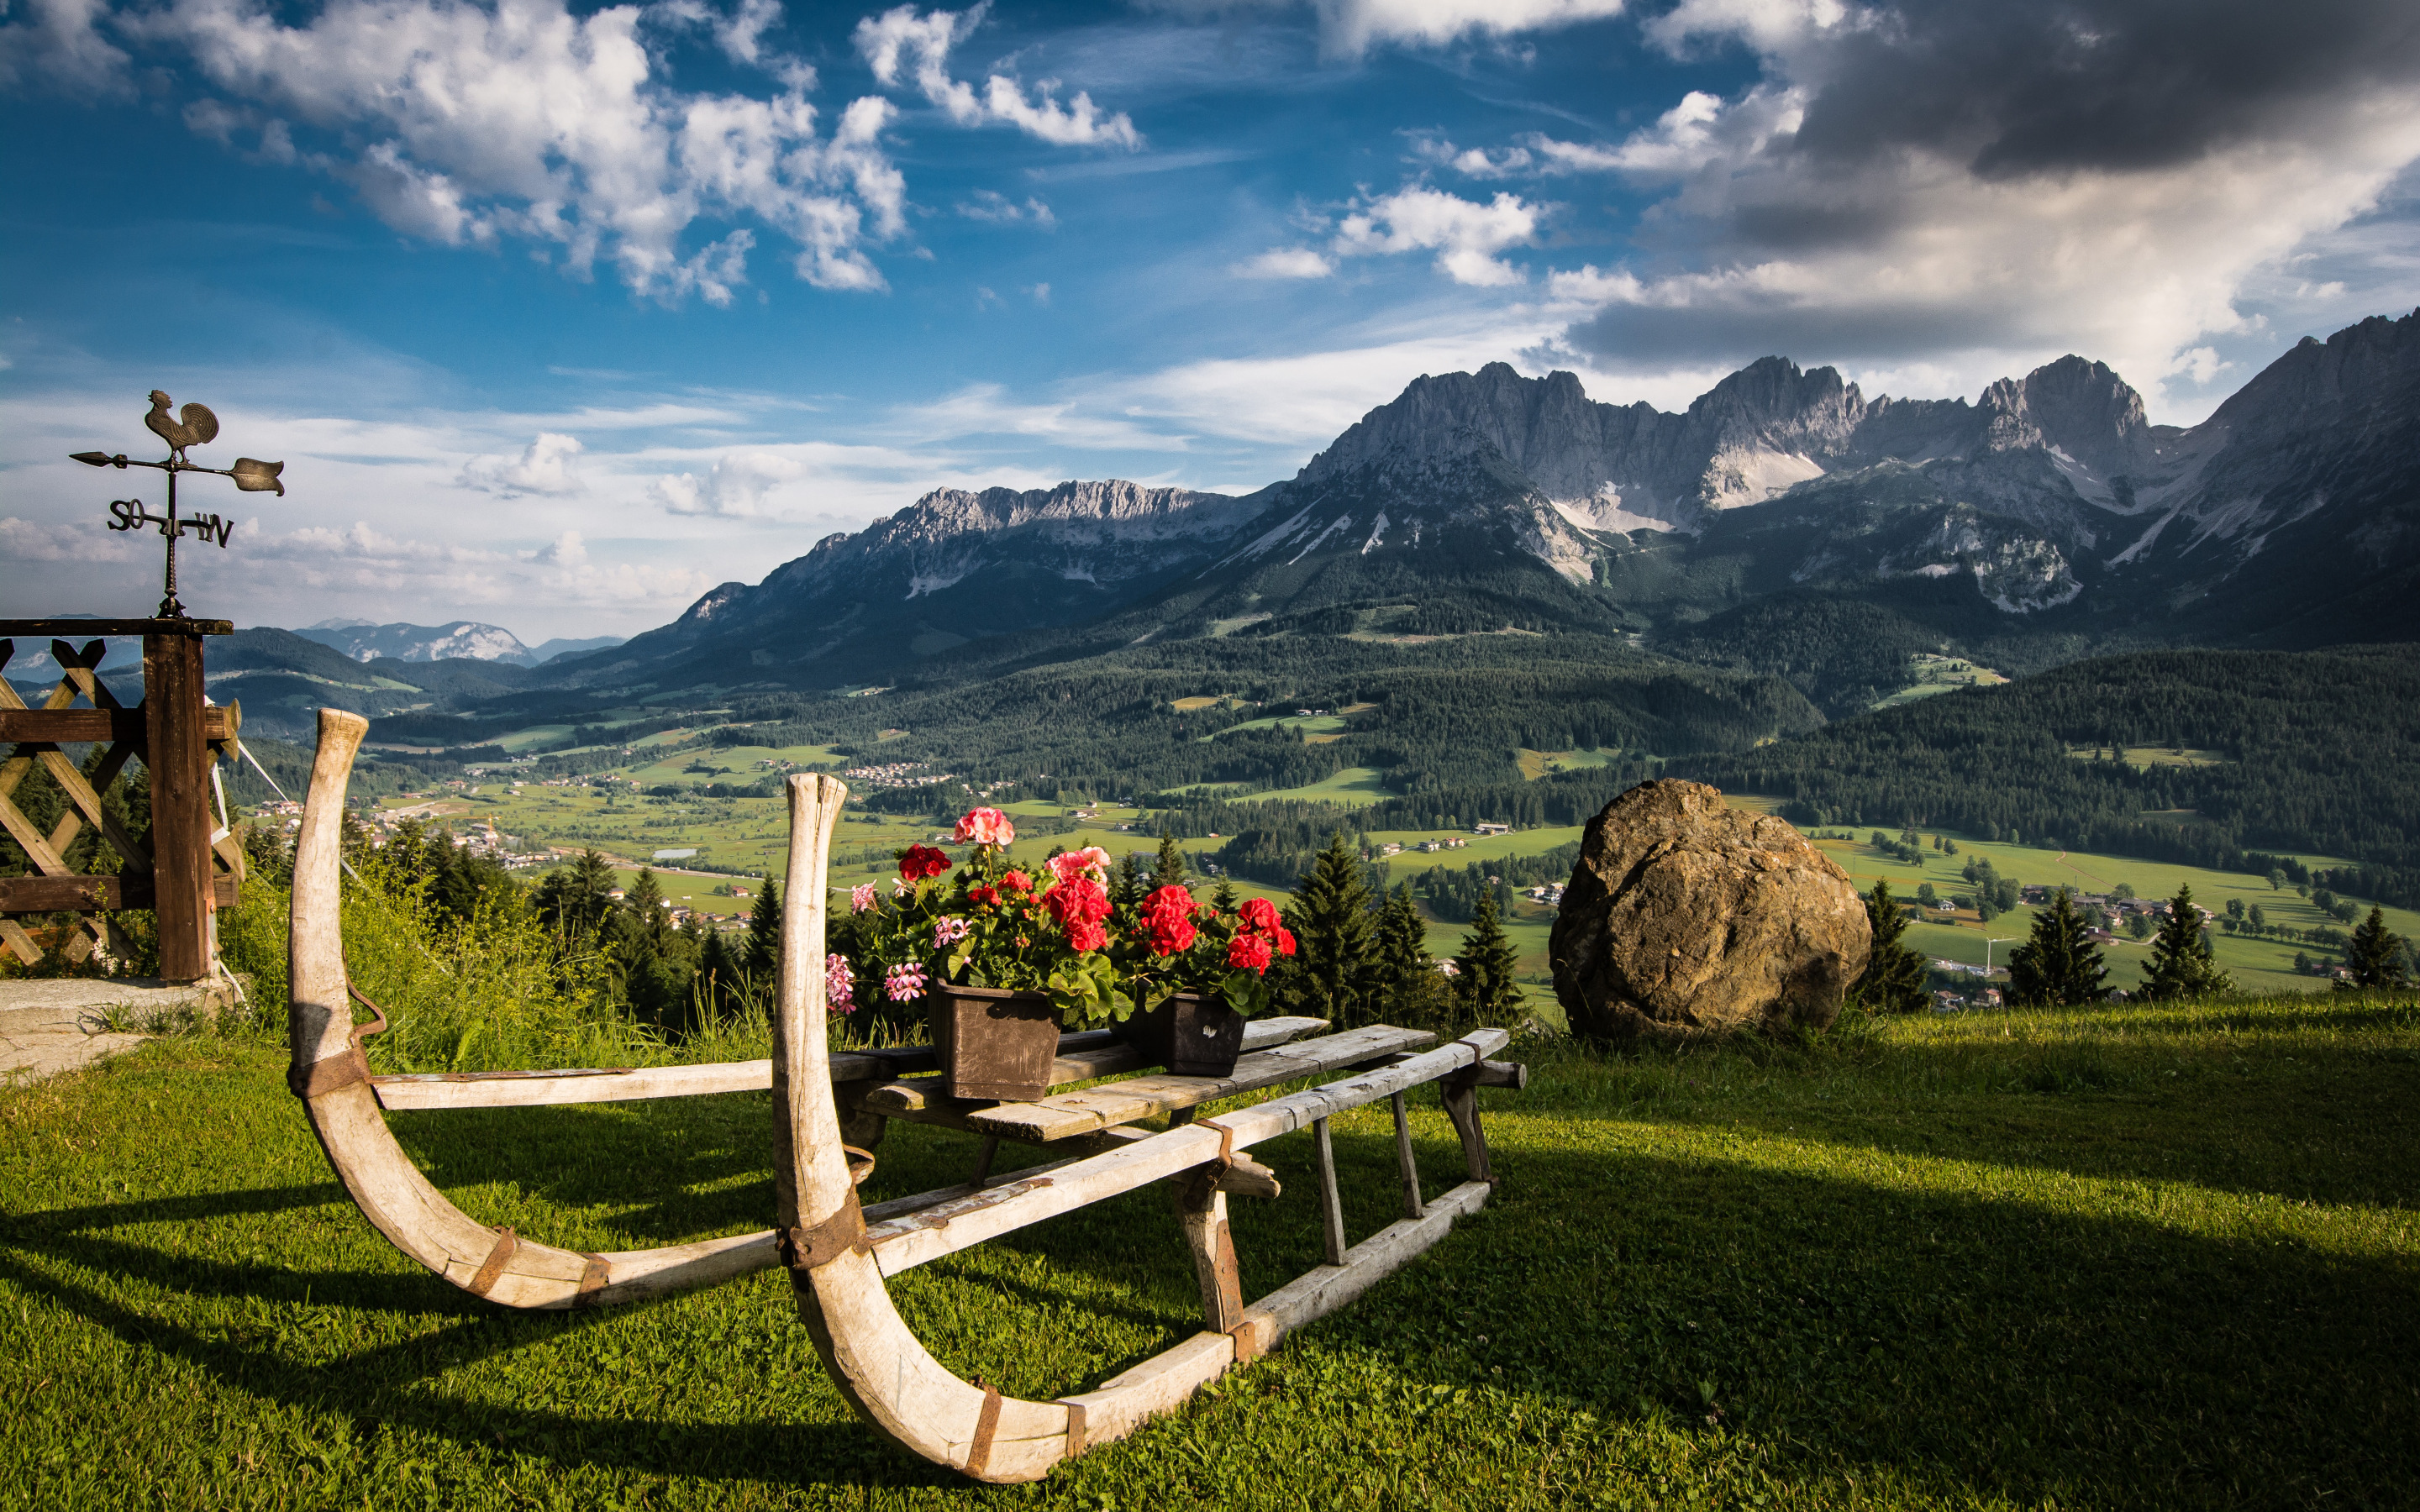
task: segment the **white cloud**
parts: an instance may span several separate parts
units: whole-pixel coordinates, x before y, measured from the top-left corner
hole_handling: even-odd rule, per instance
[[[937,440],[985,435],[1018,435],[1088,450],[1185,451],[1187,440],[1140,425],[1123,416],[1099,412],[1103,407],[1071,399],[1053,403],[1020,403],[1010,401],[1000,384],[973,384],[933,404],[905,408],[900,412],[901,421],[920,435]]]
[[[1552,29],[1621,14],[1624,0],[1312,0],[1320,20],[1322,51],[1332,56],[1358,57],[1376,41],[1395,41],[1442,45],[1474,33],[1503,39],[1523,32]]]
[[[1520,138],[1532,173],[1606,171],[1670,192],[1640,220],[1648,258],[1636,267],[1586,267],[1550,279],[1553,294],[1597,307],[1572,329],[1564,349],[1614,363],[1765,354],[1948,375],[1962,391],[2070,351],[2105,361],[2143,389],[2159,418],[2190,421],[2207,410],[2221,344],[2257,334],[2246,292],[2275,285],[2274,270],[2370,208],[2420,152],[2420,93],[2397,78],[2417,66],[2407,22],[2378,7],[2336,33],[2280,31],[2257,44],[2278,56],[2244,68],[2245,38],[2222,29],[2177,37],[2144,13],[2113,12],[2109,36],[2032,35],[2066,23],[2027,13],[1864,11],[1823,0],[1689,0],[1647,26],[1651,40],[1680,56],[1705,43],[1743,42],[1758,54],[1764,78],[1732,98],[1690,91],[1652,126],[1609,146]]]
[[[133,94],[130,55],[101,35],[101,23],[108,16],[108,0],[27,0],[21,13],[25,19],[0,26],[0,85],[50,88],[96,100],[121,100]]]
[[[564,496],[581,492],[583,486],[571,464],[583,449],[581,442],[571,435],[541,431],[516,459],[498,455],[476,456],[465,465],[458,480],[461,486],[513,497],[523,494]]]
[[[824,288],[877,289],[885,286],[866,250],[902,234],[905,184],[878,140],[894,109],[877,95],[848,104],[821,137],[813,69],[768,51],[763,37],[782,17],[777,0],[735,0],[727,10],[691,0],[573,13],[566,0],[334,0],[292,25],[253,0],[182,0],[111,10],[104,0],[35,0],[27,19],[0,25],[0,79],[98,96],[129,86],[136,60],[102,32],[197,70],[214,95],[187,102],[183,118],[194,133],[234,147],[238,132],[257,133],[257,159],[299,162],[351,185],[374,214],[401,232],[453,246],[493,246],[507,237],[536,241],[575,278],[608,259],[633,291],[673,302],[692,294],[721,304],[742,283],[754,234],[727,223],[752,217],[799,243],[799,276]],[[770,69],[782,83],[772,98],[675,88],[649,49],[641,26],[705,23],[732,59]],[[682,246],[695,225],[726,223],[702,249]]]
[[[1309,248],[1275,248],[1250,259],[1231,265],[1228,271],[1238,278],[1270,280],[1317,279],[1331,276],[1335,267],[1326,257]]]
[[[1051,79],[1035,84],[1031,100],[1024,83],[1003,74],[991,73],[981,95],[968,83],[951,78],[947,66],[949,51],[974,32],[989,8],[987,0],[966,11],[952,12],[937,8],[921,16],[910,3],[861,20],[855,31],[856,45],[879,84],[896,87],[906,70],[921,94],[954,123],[967,126],[995,122],[1013,126],[1057,146],[1117,146],[1132,150],[1142,147],[1142,139],[1125,112],[1104,114],[1083,90],[1063,104],[1056,98],[1060,84]]]
[[[977,190],[970,200],[959,203],[954,209],[960,216],[983,222],[1001,224],[1029,224],[1047,229],[1056,227],[1055,217],[1049,206],[1038,198],[1030,196],[1021,205],[992,190]]]
[[[1529,204],[1508,193],[1500,193],[1486,206],[1430,188],[1416,185],[1379,198],[1343,217],[1331,247],[1339,255],[1369,255],[1427,249],[1437,251],[1436,268],[1459,284],[1491,287],[1524,282],[1524,271],[1496,255],[1508,247],[1530,242],[1548,206]]]
[[[751,450],[728,453],[716,459],[702,474],[688,471],[659,476],[649,486],[651,497],[668,512],[678,515],[750,517],[769,515],[768,495],[805,477],[807,468],[799,458],[772,450]]]

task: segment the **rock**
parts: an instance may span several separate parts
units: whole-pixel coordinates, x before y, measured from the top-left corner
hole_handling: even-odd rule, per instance
[[[1866,967],[1872,937],[1863,903],[1845,872],[1779,818],[1730,809],[1711,785],[1663,779],[1641,784],[1615,798],[1589,825],[1549,942],[1557,994],[1574,1031],[1603,1039],[1683,1038],[1782,1026],[1828,1026],[1838,1015],[1846,991]]]

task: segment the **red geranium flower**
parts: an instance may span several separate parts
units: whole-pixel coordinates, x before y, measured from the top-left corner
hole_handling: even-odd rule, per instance
[[[1010,871],[1003,875],[1001,882],[1001,887],[1013,891],[1022,892],[1031,890],[1032,885],[1031,880],[1022,871]]]
[[[1101,949],[1107,943],[1107,932],[1103,925],[1095,921],[1074,920],[1067,923],[1065,933],[1070,947],[1078,951],[1090,951]]]
[[[1196,937],[1196,929],[1188,918],[1179,915],[1174,917],[1152,920],[1150,930],[1150,941],[1155,953],[1161,956],[1172,955],[1190,948]]]
[[[968,895],[970,902],[986,906],[997,904],[1000,900],[998,891],[990,886],[980,886],[970,889]]]
[[[1286,956],[1292,956],[1295,953],[1296,946],[1295,938],[1289,930],[1280,925],[1274,932],[1277,953]]]
[[[1273,959],[1271,945],[1267,936],[1249,932],[1239,933],[1231,941],[1227,955],[1227,964],[1232,969],[1245,969],[1264,973]]]
[[[1078,923],[1094,924],[1107,918],[1110,910],[1109,899],[1101,887],[1088,876],[1080,875],[1054,886],[1042,901],[1054,918],[1063,925]]]
[[[940,874],[950,870],[951,863],[945,853],[923,843],[909,846],[901,857],[899,871],[902,878],[911,883]]]
[[[1249,930],[1263,932],[1274,931],[1281,927],[1279,910],[1267,899],[1254,898],[1244,901],[1238,912],[1245,927]]]

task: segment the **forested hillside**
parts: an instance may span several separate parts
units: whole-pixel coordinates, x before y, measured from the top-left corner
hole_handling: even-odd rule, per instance
[[[1676,664],[1600,637],[1502,633],[1402,645],[1331,637],[1238,637],[1150,646],[935,691],[742,706],[737,717],[750,723],[721,738],[752,745],[830,744],[861,759],[930,763],[976,784],[1010,779],[1035,795],[1139,793],[1233,784],[1232,793],[1306,786],[1353,767],[1373,770],[1389,792],[1419,798],[1477,786],[1521,785],[1518,749],[1612,748],[1636,752],[1713,752],[1818,728],[1822,717],[1800,694],[1776,679]],[[1319,731],[1287,719],[1297,708],[1331,711]]]
[[[1788,817],[1806,825],[1946,826],[1980,835],[2225,867],[2251,865],[2247,852],[2317,852],[2362,863],[2338,885],[2363,896],[2407,903],[2420,896],[2420,646],[2392,646],[2308,653],[2169,651],[2101,658],[2055,669],[2006,686],[1952,693],[1842,721],[1817,732],[1730,755],[1680,759],[1672,769],[1731,789],[1789,797]]]

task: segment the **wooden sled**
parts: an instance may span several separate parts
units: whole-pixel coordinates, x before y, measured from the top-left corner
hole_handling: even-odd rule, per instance
[[[1509,1036],[1490,1028],[1432,1049],[1434,1036],[1382,1026],[1314,1039],[1318,1019],[1256,1021],[1233,1077],[1144,1076],[1018,1104],[953,1103],[912,1072],[933,1068],[929,1050],[833,1054],[827,1044],[823,948],[830,840],[847,789],[819,775],[788,779],[791,836],[773,1059],[715,1066],[443,1077],[371,1077],[352,1026],[336,918],[337,842],[344,788],[365,720],[323,709],[319,749],[296,857],[293,926],[293,1064],[288,1075],[330,1159],[365,1215],[402,1250],[466,1289],[510,1306],[560,1307],[630,1301],[711,1285],[777,1264],[788,1269],[802,1318],[842,1392],[884,1437],[924,1458],[988,1482],[1024,1482],[1181,1404],[1201,1385],[1268,1350],[1288,1332],[1347,1304],[1483,1205],[1494,1182],[1476,1109],[1478,1086],[1525,1086],[1527,1069],[1486,1059]],[[382,1119],[383,1108],[529,1105],[769,1088],[773,1090],[777,1229],[657,1250],[590,1254],[555,1249],[476,1224],[432,1188],[396,1146]],[[932,1358],[892,1306],[885,1277],[1080,1207],[1157,1181],[1171,1180],[1203,1298],[1206,1330],[1086,1393],[1030,1403],[961,1380]],[[1254,1145],[1307,1126],[1314,1132],[1327,1263],[1246,1306],[1226,1215],[1229,1195],[1278,1196],[1276,1177],[1244,1153]],[[973,1180],[861,1209],[846,1145],[874,1143],[891,1117],[961,1128],[985,1139]],[[1358,1244],[1346,1245],[1326,1121],[1331,1115],[1386,1098],[1392,1103],[1405,1216]],[[1468,1179],[1436,1197],[1421,1196],[1403,1094],[1435,1080],[1463,1145]],[[1055,1083],[1088,1081],[1140,1065],[1133,1053],[1096,1033],[1063,1036]],[[1346,1078],[1207,1119],[1192,1117],[1199,1103],[1347,1068]],[[1080,1149],[1078,1155],[994,1177],[988,1169],[1001,1139]],[[1171,1127],[1156,1133],[1130,1125],[1164,1113]]]

